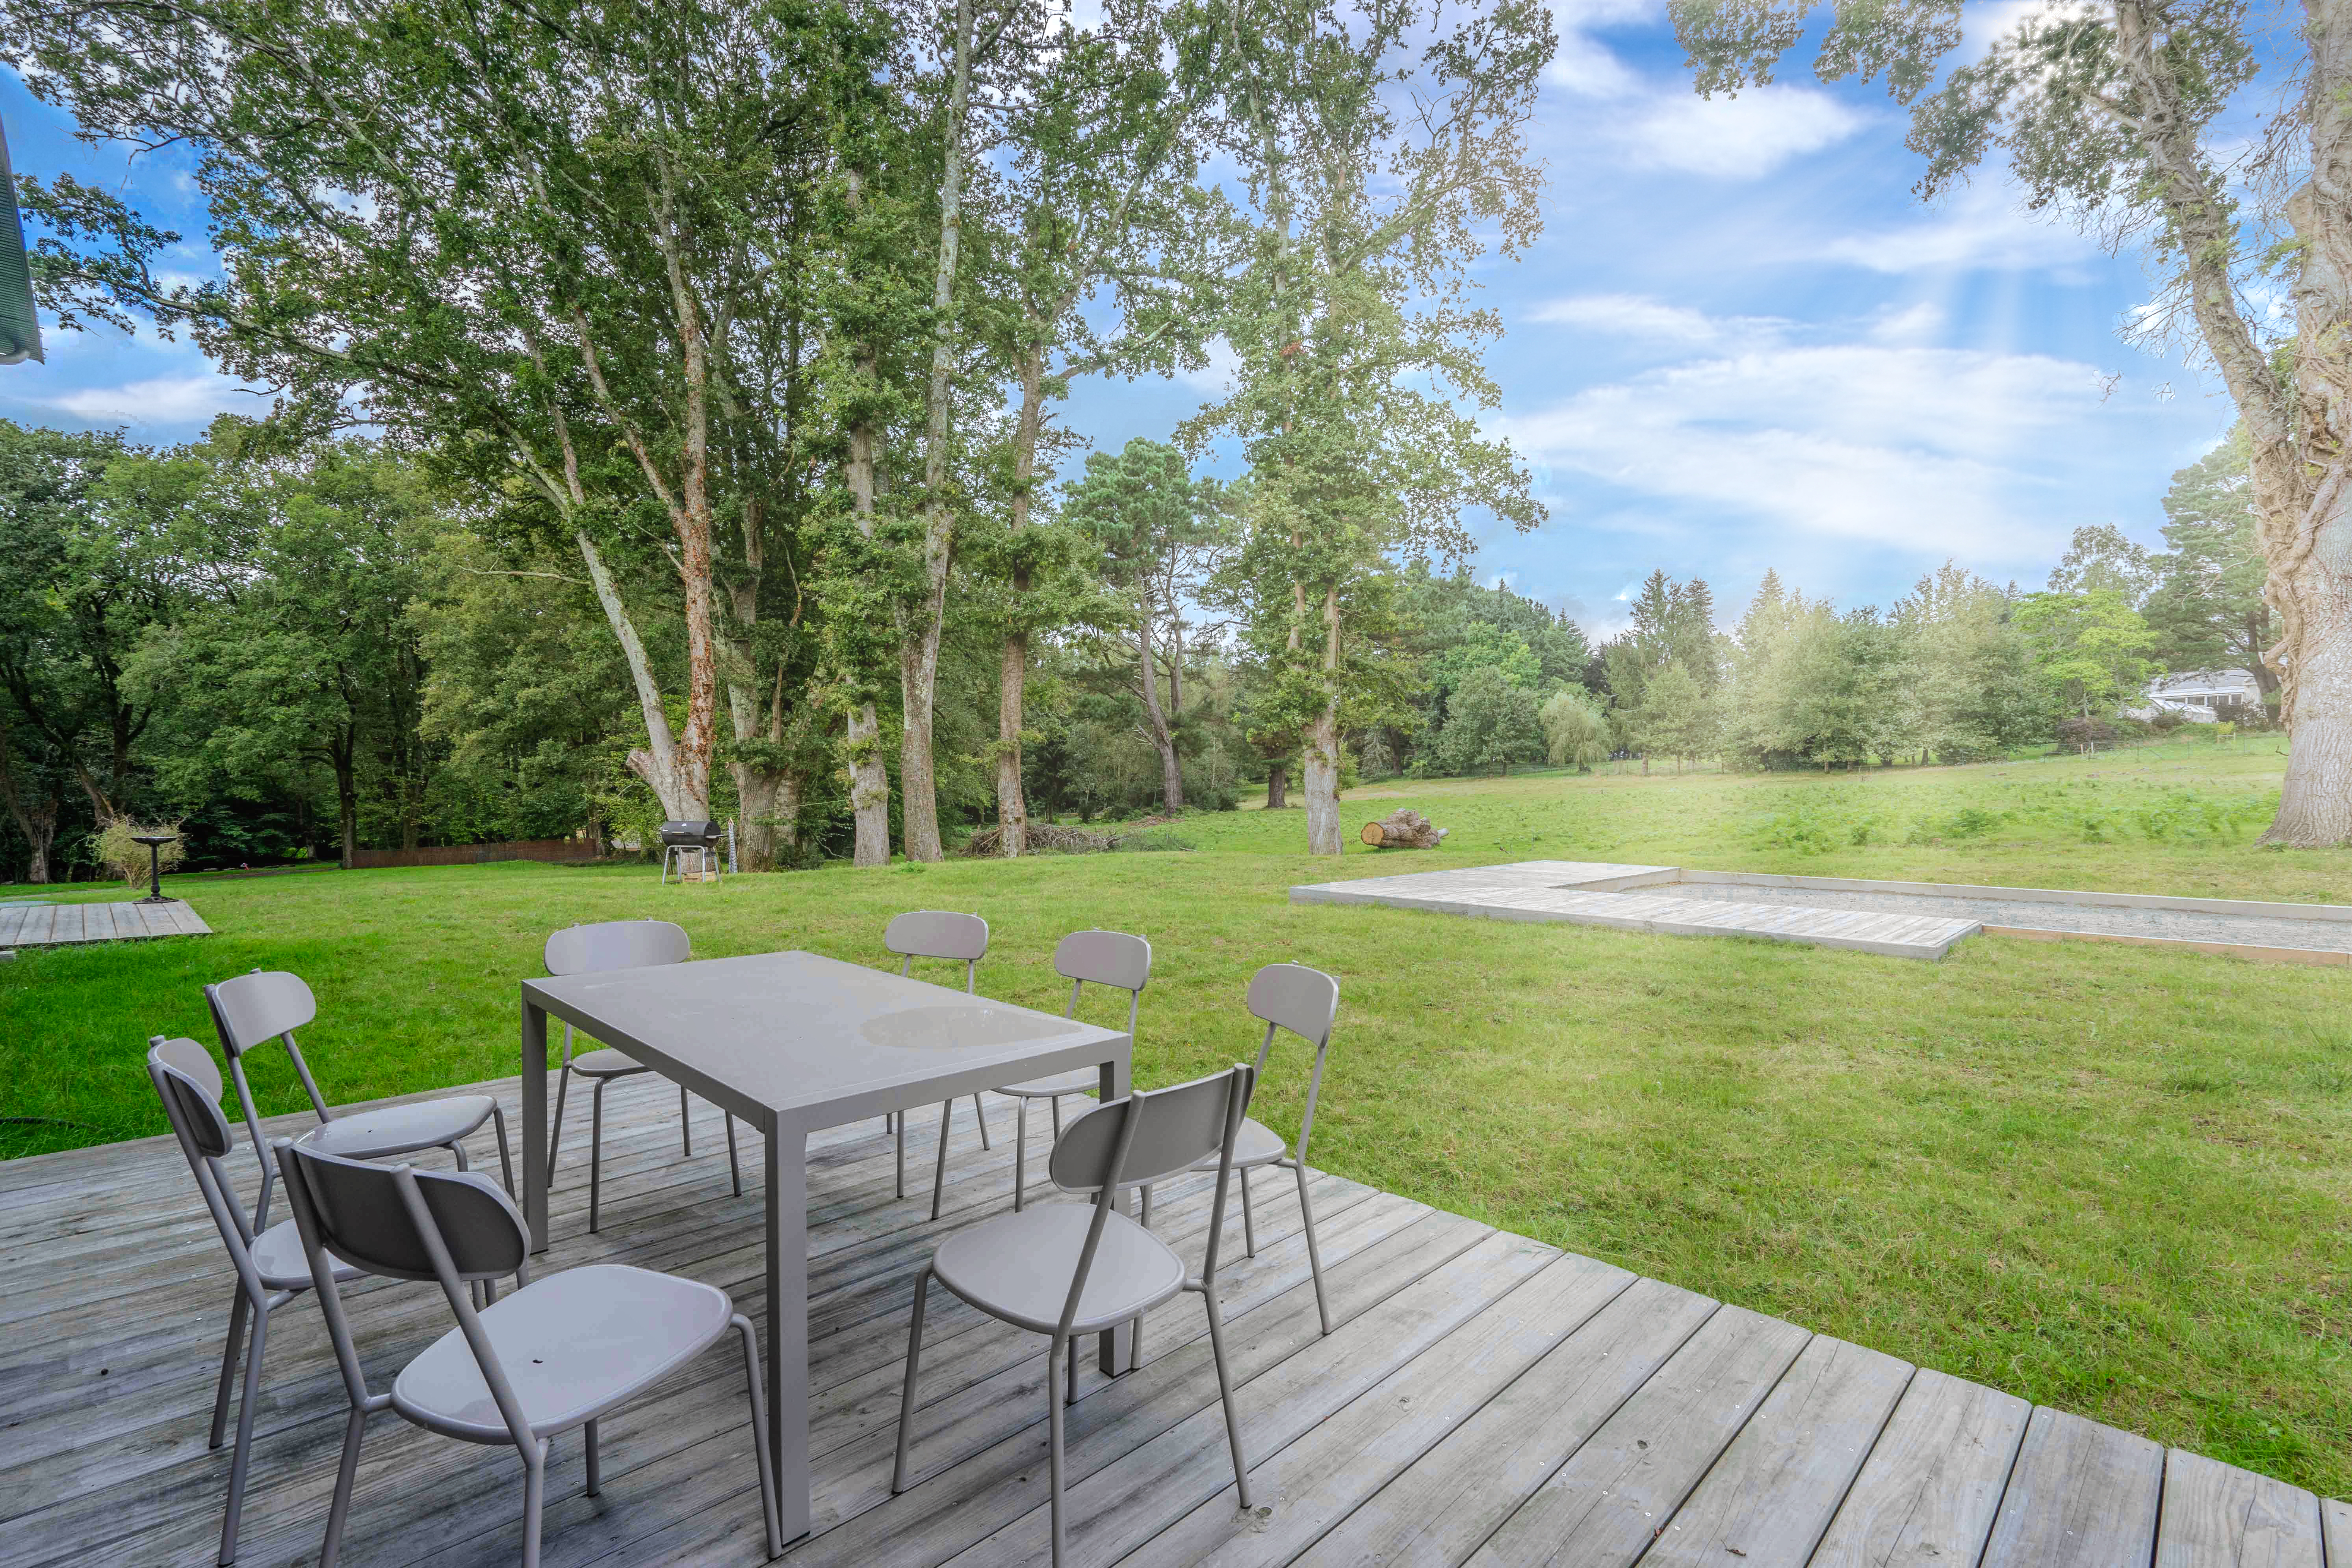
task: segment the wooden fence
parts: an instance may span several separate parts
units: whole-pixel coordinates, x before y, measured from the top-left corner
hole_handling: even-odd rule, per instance
[[[593,844],[587,839],[544,839],[487,844],[389,850],[358,849],[353,854],[352,868],[364,868],[471,865],[523,859],[552,863],[583,862],[595,858]]]

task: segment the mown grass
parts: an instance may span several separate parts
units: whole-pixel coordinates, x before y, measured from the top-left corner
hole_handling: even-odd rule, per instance
[[[659,889],[650,869],[499,866],[186,883],[215,938],[33,952],[0,969],[0,1064],[9,1112],[81,1122],[82,1128],[13,1128],[20,1152],[160,1131],[140,1062],[145,1036],[164,1030],[208,1039],[200,983],[261,963],[305,973],[324,1011],[305,1042],[329,1095],[348,1100],[513,1071],[516,978],[534,972],[544,932],[568,921],[651,915],[679,920],[706,956],[796,945],[874,963],[887,916],[913,906],[978,910],[994,931],[983,990],[1057,1008],[1048,955],[1063,931],[1092,923],[1146,932],[1156,945],[1137,1059],[1147,1084],[1209,1069],[1255,1045],[1239,995],[1255,965],[1292,959],[1340,975],[1344,1005],[1315,1162],[1346,1174],[1927,1364],[2338,1495],[2352,1491],[2352,1382],[2346,1373],[2352,974],[2106,945],[1972,940],[1938,965],[1740,940],[1684,940],[1286,902],[1295,881],[1538,857],[2352,901],[2352,854],[2265,852],[2179,798],[2267,798],[2281,759],[2179,747],[2117,756],[1842,778],[1543,776],[1367,787],[1346,803],[1346,826],[1409,804],[1455,827],[1444,852],[1307,859],[1300,813],[1225,813],[1181,825],[1199,851],[818,873]],[[1293,1057],[1261,1091],[1265,1117],[1295,1125],[1303,1077]],[[1971,810],[2011,819],[1948,837],[1910,827]],[[1795,846],[1772,819],[1793,815],[1847,826]],[[2170,797],[2175,826],[2153,837],[2132,813]],[[274,1110],[300,1102],[288,1074],[261,1078]],[[2041,789],[2067,798],[2078,815],[2028,809]],[[1874,813],[1892,826],[1853,843],[1852,823]]]

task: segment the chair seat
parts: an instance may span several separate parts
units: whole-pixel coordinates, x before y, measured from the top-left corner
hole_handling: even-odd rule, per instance
[[[1052,1098],[1078,1093],[1094,1094],[1099,1091],[1099,1072],[1096,1069],[1087,1068],[1000,1089],[993,1091],[1008,1097],[1025,1098]]]
[[[942,1243],[934,1258],[935,1278],[963,1300],[992,1316],[1034,1331],[1051,1333],[1057,1328],[1094,1213],[1093,1204],[1045,1203],[963,1229]],[[1116,1210],[1108,1218],[1072,1331],[1092,1331],[1117,1324],[1174,1297],[1186,1282],[1182,1260],[1165,1243]]]
[[[473,1095],[341,1113],[303,1137],[301,1142],[320,1152],[351,1159],[372,1160],[445,1145],[473,1132],[490,1118],[497,1102],[488,1095]]]
[[[265,1289],[310,1289],[314,1282],[294,1219],[289,1218],[268,1228],[255,1239],[250,1253]],[[334,1277],[339,1282],[363,1277],[364,1270],[331,1255],[330,1259]]]
[[[601,1047],[573,1056],[570,1063],[571,1070],[591,1078],[614,1078],[646,1072],[651,1069],[616,1048]]]
[[[593,1419],[656,1383],[709,1347],[730,1325],[735,1310],[727,1293],[701,1282],[621,1265],[587,1265],[538,1279],[480,1312],[480,1320],[534,1436],[547,1436]],[[404,1416],[436,1432],[469,1440],[503,1444],[513,1440],[461,1330],[454,1327],[407,1365],[395,1380],[391,1401]]]
[[[1254,1120],[1244,1119],[1236,1136],[1234,1163],[1236,1168],[1270,1163],[1283,1156],[1287,1148],[1283,1139]],[[1192,1170],[1214,1172],[1220,1164],[1220,1155],[1213,1152],[1193,1164]]]

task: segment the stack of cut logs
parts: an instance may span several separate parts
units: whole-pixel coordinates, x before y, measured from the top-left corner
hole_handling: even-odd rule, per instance
[[[1434,825],[1416,812],[1402,807],[1381,821],[1366,823],[1361,831],[1362,841],[1372,847],[1435,847],[1449,831]]]

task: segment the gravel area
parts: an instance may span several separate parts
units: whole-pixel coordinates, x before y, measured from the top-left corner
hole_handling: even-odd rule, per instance
[[[2352,923],[2179,910],[1871,891],[1866,892],[1733,884],[1671,883],[1640,889],[1674,897],[1717,901],[1944,916],[1973,920],[1989,925],[2338,952],[2352,951]]]

